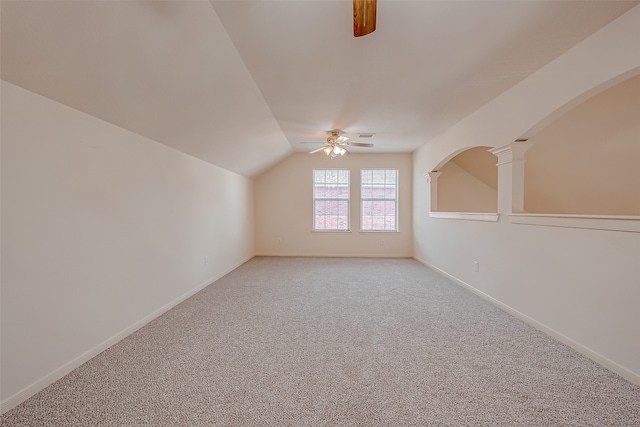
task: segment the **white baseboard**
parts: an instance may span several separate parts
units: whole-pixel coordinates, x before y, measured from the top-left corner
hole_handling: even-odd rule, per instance
[[[347,254],[324,253],[310,254],[288,253],[256,253],[255,257],[289,257],[302,258],[306,257],[313,258],[311,257],[322,258],[412,258],[411,254]]]
[[[553,329],[503,303],[452,275],[444,271],[424,260],[414,256],[414,259],[474,293],[492,304],[561,342],[571,347],[575,350],[588,357],[597,363],[617,374],[634,384],[640,386],[640,375],[624,367]]]
[[[131,334],[206,287],[254,257],[252,255],[222,272],[217,274],[196,286],[189,291],[151,313],[115,335],[57,369],[0,403],[0,414],[4,413],[18,405],[88,361],[92,358]]]

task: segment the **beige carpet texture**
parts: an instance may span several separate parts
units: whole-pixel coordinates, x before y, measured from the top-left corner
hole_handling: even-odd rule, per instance
[[[408,259],[344,259],[256,257],[235,270],[0,417],[1,426],[455,426],[640,426],[640,388],[487,302],[416,261]]]

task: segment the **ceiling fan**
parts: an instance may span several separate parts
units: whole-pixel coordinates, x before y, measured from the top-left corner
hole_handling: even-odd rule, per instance
[[[372,33],[376,28],[376,18],[377,0],[353,0],[354,30],[354,37],[360,37]]]
[[[346,142],[349,138],[343,135],[341,130],[333,130],[327,132],[329,136],[321,148],[309,152],[310,155],[322,151],[331,158],[344,155],[349,153],[345,147],[348,146],[361,147],[365,147],[369,148],[374,146],[370,143]]]

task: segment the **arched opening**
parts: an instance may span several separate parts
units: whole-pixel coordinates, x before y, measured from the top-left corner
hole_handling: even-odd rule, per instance
[[[640,215],[640,75],[636,75],[593,96],[560,116],[528,138],[533,145],[526,154],[524,204],[525,210],[530,213],[538,213],[600,215]]]
[[[437,211],[444,212],[497,212],[497,176],[496,157],[488,151],[491,147],[473,147],[460,152],[449,160],[437,171],[441,173],[438,178],[438,206]]]

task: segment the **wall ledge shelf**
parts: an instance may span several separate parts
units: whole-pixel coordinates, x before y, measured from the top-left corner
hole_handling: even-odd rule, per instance
[[[429,212],[429,216],[432,218],[442,218],[446,219],[467,220],[477,221],[494,222],[498,221],[499,213],[487,213],[465,212]]]
[[[518,224],[544,226],[604,230],[640,233],[640,216],[591,215],[551,214],[518,213],[508,215],[510,222],[514,224]]]

